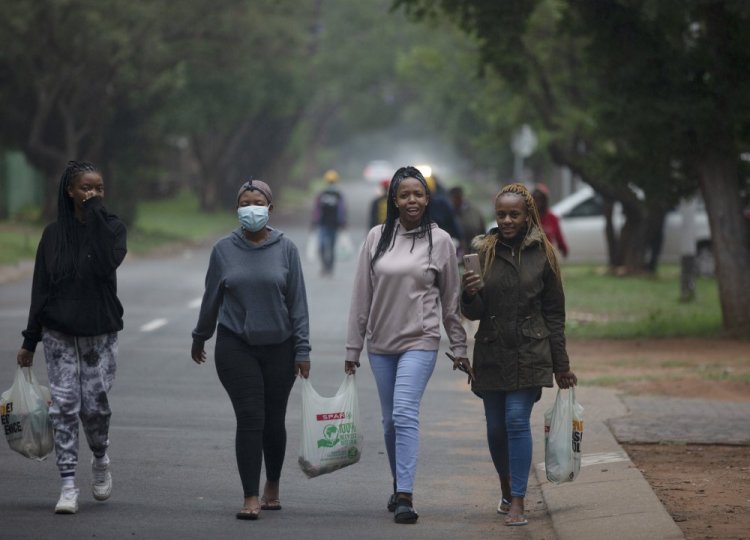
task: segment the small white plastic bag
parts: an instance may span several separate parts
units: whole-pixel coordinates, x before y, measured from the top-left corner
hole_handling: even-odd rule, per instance
[[[309,379],[302,379],[302,431],[298,463],[305,474],[310,478],[335,471],[359,461],[362,451],[363,437],[359,421],[358,398],[354,375],[347,375],[334,397],[321,397],[314,389]]]
[[[341,230],[337,233],[335,248],[335,258],[338,260],[349,260],[354,254],[354,245],[349,232],[345,230]]]
[[[308,236],[306,241],[305,252],[306,258],[309,263],[314,263],[318,261],[319,253],[319,239],[317,230],[313,230],[308,233]]]
[[[575,400],[575,390],[573,386],[564,397],[562,389],[558,389],[554,405],[544,413],[545,435],[545,462],[546,476],[549,481],[557,484],[574,481],[580,471],[581,459],[581,447],[583,432],[583,407]]]
[[[40,461],[44,460],[52,451],[54,446],[53,437],[53,428],[48,412],[51,396],[48,388],[39,384],[31,368],[23,368],[19,366],[16,371],[14,382],[10,389],[2,393],[0,400],[0,419],[5,436],[11,449],[28,458]]]

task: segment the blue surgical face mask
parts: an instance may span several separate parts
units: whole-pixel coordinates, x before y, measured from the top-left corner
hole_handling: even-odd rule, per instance
[[[240,223],[243,228],[252,232],[257,232],[263,229],[269,220],[268,206],[253,205],[240,207],[237,210]]]

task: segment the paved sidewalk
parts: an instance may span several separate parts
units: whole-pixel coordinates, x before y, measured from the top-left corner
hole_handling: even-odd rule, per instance
[[[625,443],[657,443],[662,442],[737,445],[750,445],[750,403],[742,403],[652,396],[623,396],[622,400],[630,413],[626,416],[609,419],[608,423],[618,441]]]
[[[652,540],[685,538],[682,532],[670,516],[641,473],[630,460],[608,427],[608,420],[617,419],[623,427],[638,419],[628,417],[628,410],[616,391],[592,387],[578,387],[575,397],[584,408],[584,431],[582,447],[582,466],[580,474],[574,482],[556,485],[546,481],[543,461],[535,464],[535,471],[557,540],[599,540],[608,538],[619,540]],[[546,390],[537,407],[543,411],[551,407],[557,391]],[[541,416],[536,407],[534,416],[538,423]],[[533,430],[539,431],[538,425]]]

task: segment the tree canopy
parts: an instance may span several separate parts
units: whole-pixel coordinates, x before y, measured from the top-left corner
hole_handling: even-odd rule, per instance
[[[750,73],[746,68],[750,53],[750,37],[743,30],[750,21],[748,5],[734,0],[713,1],[551,0],[495,2],[488,0],[396,0],[395,4],[420,20],[447,16],[480,42],[481,66],[494,70],[531,105],[536,128],[544,131],[543,140],[556,162],[569,166],[604,195],[622,201],[629,221],[636,225],[632,238],[644,240],[652,223],[647,213],[661,214],[681,196],[700,186],[710,218],[725,327],[732,333],[747,334],[750,330],[750,230],[742,215],[740,153],[747,150],[750,116],[746,101],[750,95]],[[646,195],[645,201],[640,201],[629,185],[637,185]]]

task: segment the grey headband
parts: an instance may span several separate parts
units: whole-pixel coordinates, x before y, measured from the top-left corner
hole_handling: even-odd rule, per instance
[[[272,204],[272,191],[268,184],[260,180],[249,180],[242,184],[242,185],[239,189],[237,196],[238,202],[240,197],[245,191],[258,191],[262,193],[266,198],[269,204]]]

